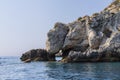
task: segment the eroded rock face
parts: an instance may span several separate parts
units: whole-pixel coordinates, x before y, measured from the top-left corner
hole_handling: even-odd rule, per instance
[[[78,18],[79,19],[75,21],[68,24],[58,23],[55,24],[54,28],[49,31],[47,35],[48,38],[46,42],[46,50],[42,49],[34,49],[27,52],[22,55],[21,60],[25,62],[38,61],[55,61],[55,55],[63,56],[61,62],[88,62],[114,61],[120,61],[120,0],[115,0],[112,4],[99,13],[96,13],[91,16],[86,16]]]
[[[111,13],[118,13],[116,12],[120,11],[120,0],[114,0],[114,2],[106,8],[105,7],[104,11],[107,11]]]
[[[63,59],[60,61],[67,62],[72,62],[91,61],[120,61],[120,7],[120,0],[117,0],[114,2],[108,7],[99,13],[96,13],[91,16],[87,16],[81,17],[77,20],[73,22],[68,24],[58,23],[55,25],[54,29],[50,30],[48,34],[48,39],[46,45],[47,46],[46,48],[49,53],[50,51],[50,54],[55,54],[61,50],[62,50],[62,55]]]
[[[28,51],[23,54],[20,59],[25,62],[38,61],[49,61],[53,60],[54,62],[55,58],[54,56],[54,58],[50,56],[48,52],[46,50],[42,49],[35,49]]]
[[[53,29],[49,31],[47,37],[48,35],[48,38],[46,42],[46,50],[51,54],[55,54],[59,52],[59,50],[61,50],[64,43],[64,41],[69,29],[68,30],[68,26],[62,23],[56,23]]]
[[[84,22],[76,21],[67,25],[69,26],[69,31],[67,35],[66,36],[63,47],[61,48],[64,50],[73,49],[71,50],[81,51],[85,51],[85,48],[89,47],[88,46],[88,41],[86,27]]]

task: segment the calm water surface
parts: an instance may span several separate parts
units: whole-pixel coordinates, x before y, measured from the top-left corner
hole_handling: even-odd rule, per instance
[[[0,80],[120,80],[120,62],[104,63],[68,63],[50,62],[40,62],[24,63],[19,60],[19,57],[1,57],[0,60]]]

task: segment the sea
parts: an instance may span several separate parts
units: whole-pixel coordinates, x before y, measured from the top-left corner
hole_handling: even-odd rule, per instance
[[[24,63],[20,61],[19,57],[0,57],[0,80],[120,80],[120,62],[108,62],[90,63],[91,62],[87,63],[62,63],[57,61],[55,62],[38,62]],[[57,58],[58,61],[61,58]]]

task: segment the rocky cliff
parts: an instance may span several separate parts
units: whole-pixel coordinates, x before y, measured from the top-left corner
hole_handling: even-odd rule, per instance
[[[61,23],[59,22],[55,24],[54,28],[49,31],[47,35],[48,37],[47,41],[46,42],[46,49],[49,53],[49,55],[54,55],[58,53],[60,52],[58,51],[62,51],[62,55],[63,59],[60,61],[65,62],[72,62],[91,61],[120,61],[120,0],[117,0],[112,3],[106,8],[102,11],[100,13],[96,13],[91,16],[86,16],[78,18],[76,21],[67,24]]]
[[[95,13],[91,16],[86,16],[78,18],[76,21],[67,24],[61,23],[59,22],[55,24],[54,28],[49,31],[47,35],[48,37],[47,41],[46,42],[46,50],[42,49],[39,49],[31,50],[27,52],[22,55],[21,60],[26,62],[37,61],[55,61],[55,55],[58,54],[62,55],[62,59],[61,62],[90,62],[112,61],[120,61],[120,0],[116,0],[113,2],[106,8],[102,11],[98,13]]]

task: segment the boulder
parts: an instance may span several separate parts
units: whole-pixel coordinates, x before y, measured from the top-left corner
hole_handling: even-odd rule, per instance
[[[53,60],[52,57],[51,58],[49,54],[46,50],[42,49],[33,49],[29,51],[28,51],[23,54],[22,55],[20,59],[25,62],[38,61],[44,61],[55,60],[55,57]]]

